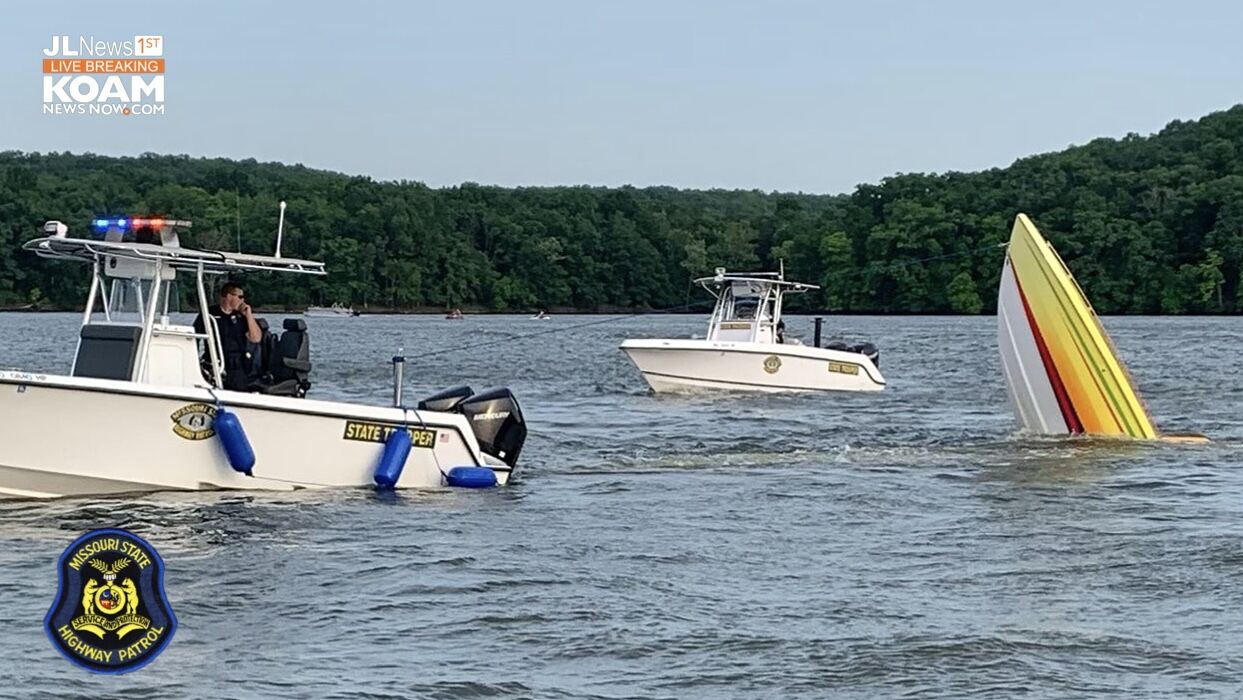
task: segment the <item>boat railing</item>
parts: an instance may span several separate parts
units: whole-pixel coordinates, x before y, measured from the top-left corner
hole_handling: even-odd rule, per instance
[[[216,273],[244,270],[296,273],[322,275],[326,274],[323,262],[289,258],[220,251],[207,251],[142,243],[106,241],[52,236],[27,241],[22,247],[44,258],[87,262],[110,257],[149,263],[161,262],[177,270],[194,271],[201,265],[205,272]]]

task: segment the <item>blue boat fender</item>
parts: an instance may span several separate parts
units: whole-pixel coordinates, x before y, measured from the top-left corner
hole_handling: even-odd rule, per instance
[[[237,415],[221,406],[217,411],[214,421],[214,429],[226,453],[230,466],[235,470],[248,476],[253,476],[252,470],[256,460],[254,452]]]
[[[400,478],[412,446],[412,440],[409,431],[405,429],[393,430],[386,440],[382,454],[374,472],[374,481],[379,489],[393,489]]]
[[[491,468],[475,466],[458,466],[450,469],[445,476],[448,486],[464,488],[489,488],[497,486],[498,482],[495,472]]]

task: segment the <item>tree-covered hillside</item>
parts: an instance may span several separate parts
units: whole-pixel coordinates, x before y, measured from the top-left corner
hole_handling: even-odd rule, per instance
[[[471,184],[436,190],[415,182],[386,182],[281,164],[145,154],[135,158],[0,152],[0,307],[37,303],[43,308],[71,308],[81,303],[85,271],[43,261],[18,249],[48,219],[60,219],[85,236],[92,217],[122,214],[154,214],[194,220],[189,246],[271,252],[280,199],[288,201],[284,255],[325,260],[331,273],[326,279],[253,276],[246,280],[261,306],[341,302],[360,306],[402,308],[459,306],[493,310],[663,308],[686,303],[689,279],[716,268],[773,268],[784,258],[788,277],[824,285],[823,294],[799,300],[808,307],[847,312],[979,312],[993,309],[1005,241],[1016,211],[1028,212],[1052,241],[1101,313],[1213,313],[1243,310],[1243,109],[1242,105],[1190,122],[1173,122],[1156,135],[1103,139],[980,173],[902,174],[835,196],[736,191],[576,187],[504,188]]]

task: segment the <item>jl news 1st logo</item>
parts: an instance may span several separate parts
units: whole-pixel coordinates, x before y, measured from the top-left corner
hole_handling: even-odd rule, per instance
[[[87,36],[56,35],[51,37],[50,45],[43,49],[42,70],[43,113],[54,115],[98,115],[122,117],[164,115],[165,77],[164,41],[162,35],[136,35],[132,39],[108,40]]]

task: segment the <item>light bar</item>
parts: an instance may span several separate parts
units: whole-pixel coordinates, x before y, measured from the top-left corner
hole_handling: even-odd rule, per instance
[[[190,228],[193,224],[189,221],[160,218],[134,217],[122,218],[97,218],[92,221],[93,227],[101,232],[113,227],[124,230],[129,229],[152,228],[161,229],[165,227]]]

